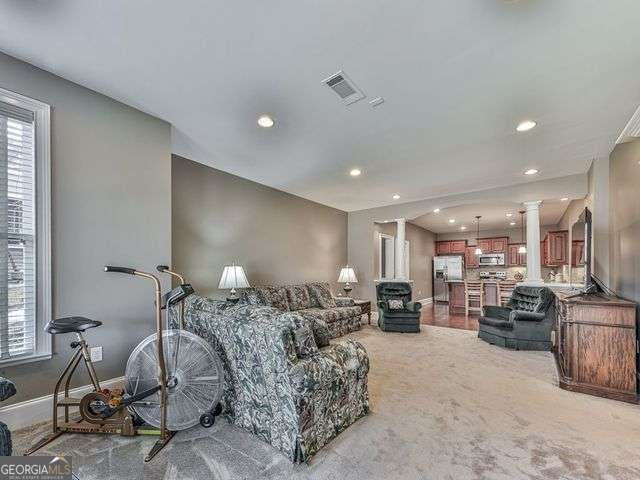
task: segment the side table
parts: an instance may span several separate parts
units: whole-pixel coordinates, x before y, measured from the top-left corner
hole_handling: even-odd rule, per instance
[[[368,318],[368,323],[370,326],[371,322],[371,301],[367,300],[362,300],[354,299],[354,301],[355,305],[360,307],[361,309],[361,313],[362,315],[366,314]]]

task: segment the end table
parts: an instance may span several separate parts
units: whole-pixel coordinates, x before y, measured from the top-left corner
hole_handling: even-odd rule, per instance
[[[361,313],[362,315],[366,314],[368,317],[368,323],[370,326],[371,322],[371,301],[367,300],[362,300],[354,299],[354,301],[355,305],[360,307],[361,309]]]

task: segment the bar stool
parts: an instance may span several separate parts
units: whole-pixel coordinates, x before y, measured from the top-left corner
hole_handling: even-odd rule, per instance
[[[476,310],[482,313],[483,303],[483,294],[484,290],[483,285],[483,281],[471,281],[465,280],[465,315],[468,316],[470,310]],[[471,302],[476,302],[479,306],[471,306]]]
[[[498,295],[498,302],[500,306],[505,306],[509,300],[516,285],[516,282],[511,280],[507,281],[501,281],[497,283]]]

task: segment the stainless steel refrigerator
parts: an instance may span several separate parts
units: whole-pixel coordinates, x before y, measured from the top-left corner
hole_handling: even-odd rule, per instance
[[[462,256],[437,256],[433,258],[433,287],[434,293],[433,295],[434,301],[448,302],[448,289],[446,283],[447,281],[464,280],[464,260]]]

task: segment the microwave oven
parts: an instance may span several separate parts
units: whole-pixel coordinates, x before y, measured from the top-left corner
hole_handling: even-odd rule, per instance
[[[505,253],[496,253],[494,254],[480,254],[478,260],[479,266],[505,266]]]

